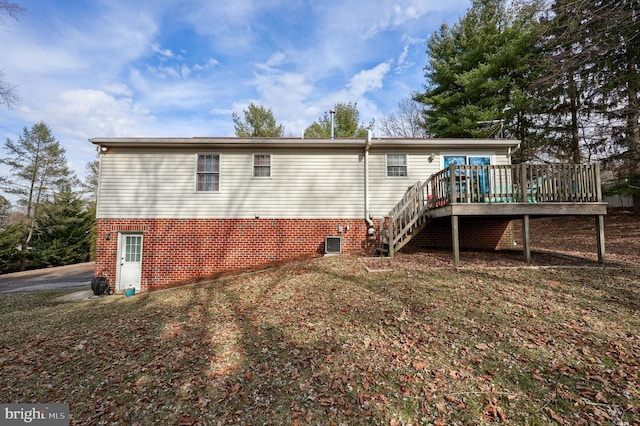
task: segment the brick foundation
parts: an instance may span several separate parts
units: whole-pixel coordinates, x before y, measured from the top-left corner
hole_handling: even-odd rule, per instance
[[[343,251],[364,250],[374,250],[374,242],[367,239],[367,226],[364,220],[316,219],[98,219],[98,228],[96,254],[96,275],[106,276],[115,288],[119,233],[136,232],[143,234],[142,270],[142,290],[148,290],[163,287],[173,282],[240,268],[248,268],[299,257],[324,254],[324,237],[340,235],[337,227],[343,227]]]
[[[513,249],[517,234],[519,227],[512,218],[496,217],[459,217],[459,241],[461,249],[499,250],[508,249]],[[409,245],[415,248],[452,248],[451,223],[451,217],[432,219],[419,235],[415,236]]]

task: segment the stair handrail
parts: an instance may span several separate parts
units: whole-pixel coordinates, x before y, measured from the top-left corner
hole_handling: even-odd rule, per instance
[[[415,184],[408,188],[401,200],[392,208],[387,216],[388,220],[387,236],[390,256],[392,256],[396,246],[400,242],[405,238],[408,232],[412,230],[415,225],[430,207],[429,193],[431,177],[425,181],[417,181]]]

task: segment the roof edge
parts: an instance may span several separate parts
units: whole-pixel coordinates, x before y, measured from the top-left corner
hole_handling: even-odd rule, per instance
[[[363,147],[366,143],[366,138],[341,138],[337,139],[321,138],[249,138],[227,137],[116,137],[112,138],[89,138],[90,143],[103,147],[158,148],[191,148],[214,147],[273,147],[293,147],[350,148]],[[512,139],[492,139],[432,138],[427,139],[417,138],[372,138],[371,143],[371,148],[412,147],[437,147],[460,148],[477,147],[481,145],[485,147],[516,147],[520,146],[520,141]]]

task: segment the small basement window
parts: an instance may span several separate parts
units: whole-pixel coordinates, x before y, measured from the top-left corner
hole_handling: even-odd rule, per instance
[[[219,191],[220,167],[220,154],[197,154],[196,179],[196,191],[201,192],[212,192]]]

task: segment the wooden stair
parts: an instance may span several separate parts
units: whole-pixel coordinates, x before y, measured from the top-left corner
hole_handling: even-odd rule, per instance
[[[380,239],[380,245],[377,249],[377,254],[393,257],[394,253],[398,251],[408,244],[415,235],[419,234],[429,221],[429,217],[428,212],[429,208],[428,197],[429,180],[422,182],[419,181],[409,188],[403,197],[389,213],[381,224]]]

